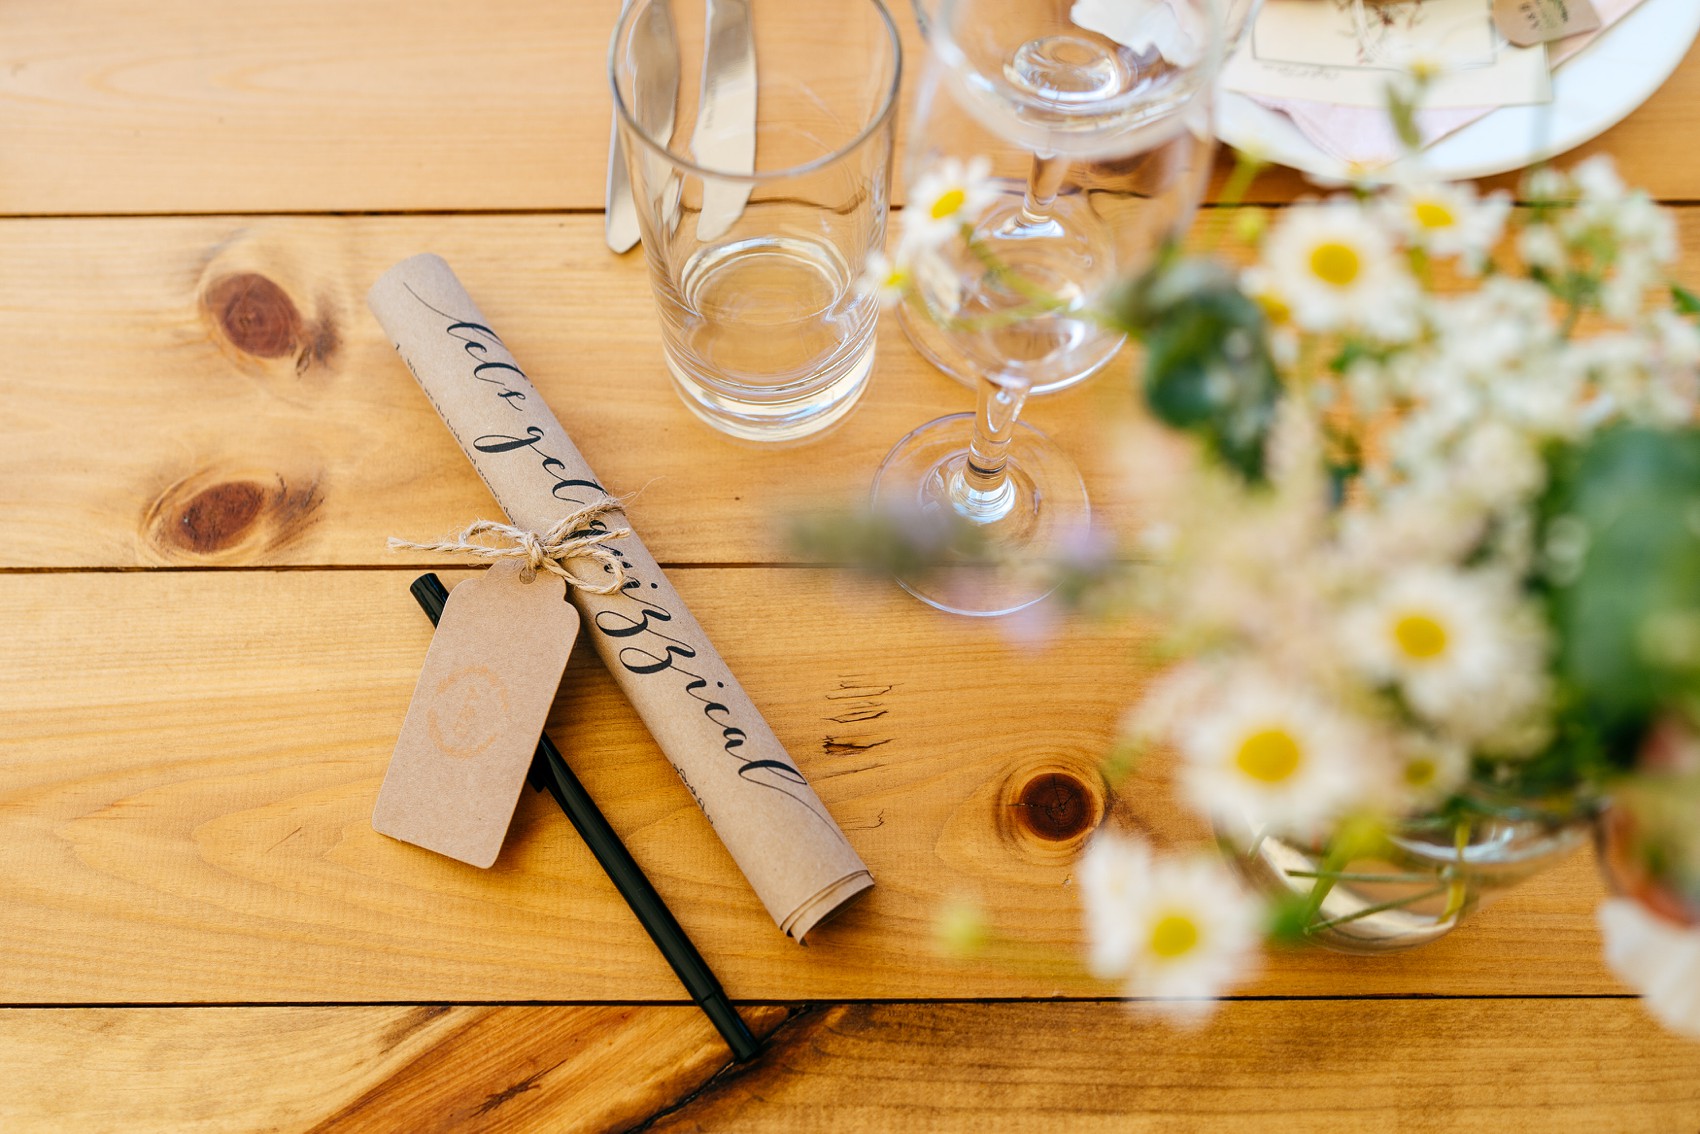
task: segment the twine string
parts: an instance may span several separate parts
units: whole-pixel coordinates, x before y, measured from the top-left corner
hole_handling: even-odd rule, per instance
[[[540,569],[564,578],[568,585],[592,594],[617,594],[627,581],[620,557],[605,544],[632,536],[630,528],[605,529],[591,526],[594,521],[623,509],[623,502],[605,497],[567,515],[542,532],[488,520],[477,520],[454,537],[436,542],[422,543],[389,537],[389,549],[467,555],[492,560],[513,558],[523,560],[521,579],[529,583]],[[587,560],[599,567],[601,579],[579,575],[565,564]]]

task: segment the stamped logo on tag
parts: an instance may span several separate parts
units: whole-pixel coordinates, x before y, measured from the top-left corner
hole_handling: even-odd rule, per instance
[[[489,867],[497,858],[547,716],[559,686],[579,625],[579,613],[566,601],[563,579],[544,571],[523,582],[521,564],[510,559],[453,589],[427,656],[373,812],[372,825],[377,831],[480,867]]]
[[[453,672],[436,686],[427,715],[427,727],[430,738],[445,755],[455,758],[473,758],[488,748],[500,736],[509,708],[506,684],[486,666],[479,665]]]
[[[1494,0],[1493,13],[1495,24],[1506,38],[1519,47],[1527,47],[1594,30],[1601,26],[1600,18],[1589,0]]]

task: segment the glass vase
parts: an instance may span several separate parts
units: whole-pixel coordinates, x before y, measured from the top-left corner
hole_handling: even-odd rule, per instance
[[[1592,814],[1580,808],[1546,810],[1518,808],[1478,812],[1470,810],[1410,816],[1365,840],[1334,832],[1312,839],[1278,837],[1245,824],[1216,823],[1216,836],[1242,876],[1253,886],[1290,906],[1294,925],[1306,940],[1345,953],[1374,954],[1416,947],[1446,935],[1489,898],[1562,861],[1592,837]]]

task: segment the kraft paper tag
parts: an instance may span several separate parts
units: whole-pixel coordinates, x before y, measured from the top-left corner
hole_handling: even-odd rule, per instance
[[[1493,15],[1497,27],[1512,43],[1520,47],[1527,47],[1598,29],[1601,25],[1600,17],[1589,0],[1494,0]]]
[[[504,561],[453,588],[433,638],[373,812],[372,825],[378,832],[487,869],[497,858],[579,627],[579,614],[566,600],[563,579],[540,570],[530,582],[521,581],[518,561]]]

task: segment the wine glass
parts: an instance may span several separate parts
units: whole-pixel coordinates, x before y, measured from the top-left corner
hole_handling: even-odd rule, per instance
[[[1224,33],[1223,58],[1232,56],[1245,32],[1251,25],[1257,12],[1261,9],[1263,0],[1222,0],[1221,17]],[[912,8],[919,28],[924,38],[929,34],[934,11],[939,6],[939,0],[912,0]]]
[[[990,180],[975,187],[982,204],[966,237],[937,244],[915,261],[913,291],[899,319],[921,353],[945,371],[974,381],[978,411],[930,421],[898,442],[876,473],[873,498],[879,511],[953,516],[969,523],[994,554],[961,567],[898,577],[906,590],[939,609],[970,615],[1003,615],[1035,603],[1052,589],[1049,573],[1032,566],[1064,562],[1089,525],[1089,506],[1077,468],[1053,442],[1018,419],[1027,396],[1076,383],[1105,365],[1123,345],[1123,335],[1104,321],[1103,304],[1117,284],[1148,265],[1161,246],[1188,224],[1206,185],[1213,148],[1209,96],[1223,50],[1222,0],[938,0],[929,14],[929,57],[910,130],[907,166],[911,210],[938,173],[990,162]]]

